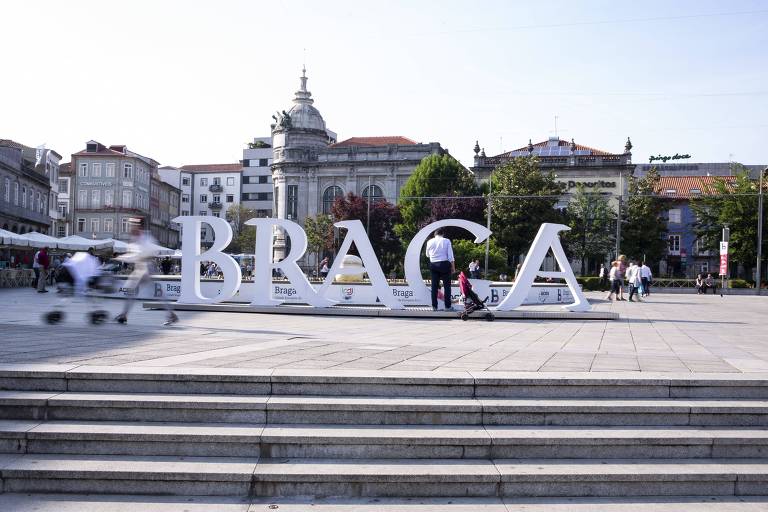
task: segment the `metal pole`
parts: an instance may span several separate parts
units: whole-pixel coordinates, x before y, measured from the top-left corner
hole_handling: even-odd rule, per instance
[[[487,228],[490,232],[491,225],[492,203],[491,205],[492,183],[492,171],[489,175],[489,189],[487,209]],[[486,280],[488,279],[489,251],[490,237],[487,237],[485,245],[485,255],[484,272],[484,276]]]
[[[615,251],[615,260],[618,260],[620,253],[621,229],[622,208],[623,190],[623,175],[619,171],[619,194],[618,199],[617,222],[616,232]]]
[[[370,235],[370,217],[371,199],[371,195],[372,191],[371,186],[371,176],[369,176],[367,194],[367,215],[366,234]]]
[[[768,169],[768,167],[760,172],[758,203],[758,221],[757,225],[758,235],[757,258],[757,266],[756,279],[757,295],[761,295],[762,263],[762,242],[763,220],[763,176]]]

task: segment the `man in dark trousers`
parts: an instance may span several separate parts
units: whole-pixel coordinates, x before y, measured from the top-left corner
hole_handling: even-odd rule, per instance
[[[48,253],[48,247],[44,247],[35,254],[34,262],[38,271],[37,290],[38,293],[47,293],[46,286],[47,273],[50,265],[50,261]]]
[[[435,236],[427,242],[426,249],[426,256],[430,259],[431,282],[431,299],[433,312],[437,310],[438,291],[440,280],[443,284],[444,302],[445,310],[452,311],[451,292],[451,277],[455,270],[455,264],[451,241],[444,237],[444,232],[442,228],[438,228],[435,232]]]

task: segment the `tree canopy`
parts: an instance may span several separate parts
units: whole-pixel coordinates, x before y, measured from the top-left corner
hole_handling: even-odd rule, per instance
[[[628,197],[623,206],[620,251],[631,259],[644,260],[651,266],[655,264],[665,257],[668,249],[666,215],[669,205],[669,200],[655,195],[660,178],[657,168],[652,167],[643,178],[630,177],[628,185]]]
[[[470,196],[478,194],[478,189],[473,174],[449,154],[427,156],[420,162],[402,188],[400,194],[399,208],[402,219],[398,224],[395,229],[403,244],[407,244],[416,233],[420,225],[431,213],[430,201],[420,198],[442,196]]]
[[[252,218],[259,217],[257,210],[247,208],[240,204],[236,204],[227,209],[225,217],[232,228],[233,234],[233,238],[227,250],[232,253],[253,253],[255,246],[255,228],[252,226],[244,225],[246,221]]]
[[[609,203],[600,193],[589,191],[580,182],[566,209],[567,224],[572,229],[563,235],[568,252],[581,260],[581,275],[586,275],[588,271],[587,264],[590,259],[604,259],[605,255],[610,253],[615,243],[615,234],[614,229],[616,217],[616,213]]]

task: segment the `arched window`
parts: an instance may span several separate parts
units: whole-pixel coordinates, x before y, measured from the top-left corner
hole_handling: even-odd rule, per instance
[[[334,201],[338,198],[343,196],[343,192],[341,188],[337,186],[330,186],[324,191],[323,196],[323,205],[322,210],[324,214],[330,214]]]
[[[372,185],[370,186],[366,186],[363,191],[362,196],[367,202],[369,193],[370,193],[371,201],[372,202],[380,201],[384,199],[383,193],[381,188],[377,185]]]

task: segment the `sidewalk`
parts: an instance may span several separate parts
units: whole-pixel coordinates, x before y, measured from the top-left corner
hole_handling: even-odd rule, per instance
[[[56,293],[38,294],[30,288],[0,291],[0,363],[13,364],[32,363],[114,366],[259,368],[404,371],[607,372],[717,373],[768,372],[768,330],[765,325],[768,297],[655,294],[642,303],[605,302],[603,293],[587,293],[587,297],[599,308],[620,312],[620,321],[500,320],[492,323],[481,321],[319,317],[203,312],[179,312],[180,322],[174,327],[162,327],[165,312],[134,309],[128,325],[107,324],[95,327],[85,322],[86,304],[75,305],[64,323],[53,327],[43,324],[40,317],[57,300]],[[102,305],[116,315],[123,303],[106,299]]]

